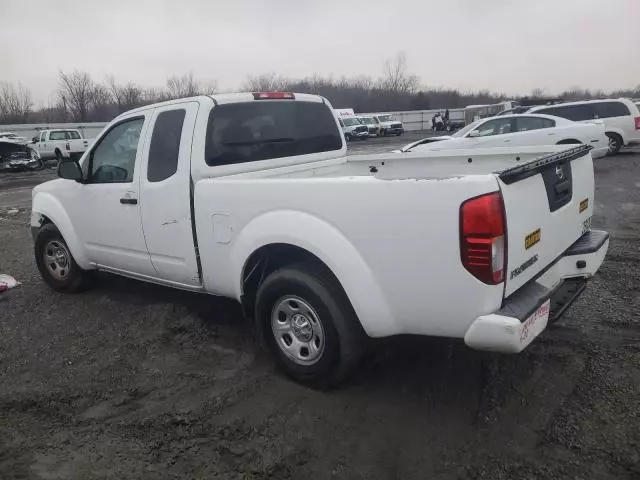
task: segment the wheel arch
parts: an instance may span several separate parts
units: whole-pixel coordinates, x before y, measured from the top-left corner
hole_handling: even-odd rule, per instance
[[[605,134],[615,134],[619,136],[621,138],[623,146],[627,144],[627,139],[625,133],[622,129],[614,127],[609,128],[608,126],[606,129],[605,127]]]
[[[398,333],[388,304],[371,270],[357,249],[339,230],[325,221],[310,214],[294,211],[279,211],[265,214],[255,219],[240,232],[231,255],[231,266],[237,298],[241,301],[246,313],[251,314],[259,284],[272,271],[285,265],[305,260],[315,263],[330,272],[342,288],[355,311],[365,332],[370,336],[384,336]],[[270,259],[274,260],[269,266]]]
[[[80,239],[68,215],[59,201],[52,195],[43,192],[39,192],[34,196],[32,204],[31,227],[35,237],[39,228],[48,223],[54,224],[60,232],[79,267],[88,270],[92,268]]]

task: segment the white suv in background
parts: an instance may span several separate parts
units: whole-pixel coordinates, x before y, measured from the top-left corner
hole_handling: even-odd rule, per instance
[[[534,107],[527,112],[551,115],[565,118],[574,121],[583,122],[597,120],[601,120],[605,127],[605,131],[609,139],[609,154],[617,154],[622,146],[640,144],[640,111],[638,107],[632,100],[622,98],[618,99],[608,99],[584,101]]]

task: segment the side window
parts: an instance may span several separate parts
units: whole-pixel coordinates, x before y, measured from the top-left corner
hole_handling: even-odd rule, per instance
[[[140,134],[145,118],[135,118],[116,125],[103,137],[91,153],[90,166],[90,175],[89,182],[94,183],[127,183],[132,182]]]
[[[514,124],[516,119],[512,118],[498,118],[486,121],[475,129],[479,131],[481,137],[485,136],[489,136],[505,134],[511,133],[515,131]]]
[[[147,178],[149,182],[158,182],[167,179],[177,172],[180,142],[183,125],[186,113],[185,109],[180,109],[161,112],[157,117],[154,128],[150,145],[148,163]]]
[[[543,113],[549,115],[557,116],[574,121],[580,121],[594,119],[595,113],[592,104],[584,104],[580,105],[572,105],[552,107],[550,108],[537,111],[536,113]]]
[[[556,123],[552,120],[536,117],[521,116],[517,118],[517,131],[520,132],[535,130],[540,129],[554,127]]]
[[[79,139],[81,138],[78,132],[76,131],[67,131],[68,139]]]
[[[598,118],[610,118],[614,117],[627,116],[631,114],[627,106],[620,102],[601,102],[595,104],[595,110]]]
[[[40,140],[41,142],[45,142],[46,140],[46,132],[42,132],[40,136]]]

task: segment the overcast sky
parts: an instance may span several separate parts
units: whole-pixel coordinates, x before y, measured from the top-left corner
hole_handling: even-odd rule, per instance
[[[640,85],[640,0],[223,0],[0,0],[0,81],[20,82],[32,90],[37,104],[48,99],[56,88],[58,71],[85,70],[98,80],[111,73],[121,82],[132,80],[146,86],[162,86],[167,76],[189,72],[203,80],[216,79],[223,90],[237,89],[248,75],[273,71],[288,77],[301,77],[315,73],[337,76],[363,74],[379,77],[384,60],[401,50],[406,52],[411,72],[421,77],[423,85],[492,90],[508,93],[529,93],[534,87],[546,88],[550,93],[574,86],[609,90]]]

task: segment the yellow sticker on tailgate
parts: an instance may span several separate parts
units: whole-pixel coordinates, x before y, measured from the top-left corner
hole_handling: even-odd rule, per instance
[[[529,249],[530,248],[539,242],[540,242],[541,238],[541,230],[539,227],[538,229],[529,234],[525,237],[525,249]]]
[[[583,200],[582,200],[579,205],[579,213],[581,213],[587,209],[589,204],[589,199],[587,198]]]

